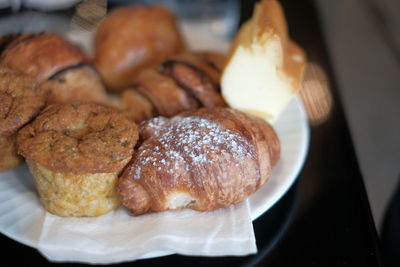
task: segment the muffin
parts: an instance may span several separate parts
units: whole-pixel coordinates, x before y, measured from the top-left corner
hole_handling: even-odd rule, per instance
[[[138,137],[138,131],[137,126],[116,109],[98,104],[79,102],[55,104],[49,106],[42,111],[34,121],[19,131],[17,138],[18,150],[26,159],[36,185],[40,200],[46,210],[56,215],[65,217],[99,216],[117,208],[120,203],[116,191],[116,186],[119,174],[130,160]]]
[[[38,114],[45,103],[44,97],[37,93],[37,87],[34,78],[30,76],[8,68],[0,66],[0,171],[4,171],[17,166],[23,162],[23,158],[17,154],[17,151],[15,143],[16,134],[19,129],[31,120],[34,116]]]

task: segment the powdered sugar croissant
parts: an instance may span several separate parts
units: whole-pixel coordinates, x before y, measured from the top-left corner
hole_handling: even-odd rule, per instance
[[[122,202],[130,211],[134,215],[139,215],[150,210],[157,211],[182,208],[186,207],[202,211],[212,210],[241,202],[253,193],[267,181],[271,173],[272,168],[277,164],[280,154],[280,145],[277,135],[271,126],[265,121],[228,108],[204,109],[193,111],[188,111],[170,119],[158,117],[146,122],[141,125],[141,145],[119,180],[118,193]]]

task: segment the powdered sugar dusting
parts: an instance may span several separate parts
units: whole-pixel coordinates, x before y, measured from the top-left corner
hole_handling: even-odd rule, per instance
[[[193,167],[211,163],[216,160],[215,154],[221,155],[227,159],[233,161],[234,167],[238,165],[244,157],[251,158],[256,158],[253,151],[250,143],[238,133],[228,129],[224,129],[217,123],[209,119],[197,116],[192,116],[184,117],[176,116],[170,120],[168,124],[164,124],[163,130],[157,129],[157,133],[150,142],[146,142],[140,147],[138,151],[136,168],[134,174],[134,179],[140,179],[142,167],[152,163],[156,167],[158,171],[165,170],[169,174],[176,177],[183,168],[188,171]]]

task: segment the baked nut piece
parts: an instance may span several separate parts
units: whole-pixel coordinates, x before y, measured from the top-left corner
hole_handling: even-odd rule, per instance
[[[31,75],[36,78],[38,83],[45,83],[41,88],[42,91],[47,91],[49,97],[47,100],[48,104],[52,103],[80,101],[89,101],[107,104],[108,98],[100,76],[94,68],[89,64],[89,60],[78,47],[59,36],[52,33],[44,33],[42,34],[16,34],[3,37],[0,41],[0,45],[3,49],[1,53],[1,63],[9,67]]]
[[[5,67],[0,66],[0,172],[17,166],[23,162],[23,158],[17,154],[17,150],[15,144],[15,136],[18,130],[40,112],[40,110],[45,104],[45,100],[43,96],[39,95],[36,89],[36,83],[33,77]]]
[[[42,203],[46,210],[59,216],[98,216],[106,213],[118,207],[120,203],[116,191],[116,185],[119,174],[132,157],[133,150],[138,138],[138,130],[136,124],[132,122],[115,109],[102,105],[90,103],[75,102],[71,103],[50,105],[41,112],[34,121],[18,132],[17,143],[19,151],[27,160],[28,165],[32,174]]]
[[[108,15],[100,24],[96,33],[95,40],[95,64],[106,83],[108,89],[115,91],[120,91],[128,87],[131,83],[135,75],[142,69],[159,64],[168,55],[180,52],[184,47],[182,39],[176,23],[176,19],[173,13],[160,6],[154,5],[133,4],[133,5],[115,8]]]
[[[276,0],[261,0],[255,7],[252,18],[241,26],[232,46],[227,64],[223,72],[221,83],[222,94],[229,106],[263,118],[273,122],[299,89],[302,79],[306,60],[304,52],[299,46],[289,39],[286,22],[282,8]]]
[[[148,211],[160,211],[172,209],[178,209],[186,207],[202,211],[213,210],[241,202],[253,193],[268,180],[272,169],[277,163],[280,155],[280,145],[277,135],[271,126],[265,121],[228,108],[204,109],[193,111],[187,111],[170,119],[159,117],[142,123],[140,128],[141,140],[137,151],[120,178],[118,185],[118,191],[122,204],[128,208],[133,215],[139,215]]]

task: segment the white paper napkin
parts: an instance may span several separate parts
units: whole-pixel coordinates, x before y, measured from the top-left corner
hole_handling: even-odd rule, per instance
[[[48,213],[44,220],[43,229],[39,239],[38,249],[49,261],[61,261],[95,263],[113,263],[166,255],[175,253],[187,255],[217,256],[240,255],[252,254],[257,252],[252,222],[250,218],[249,202],[247,200],[241,204],[225,209],[221,209],[211,212],[198,212],[189,209],[156,213],[151,213],[136,217],[130,216],[126,210],[122,208],[103,216],[96,218],[61,218]]]

